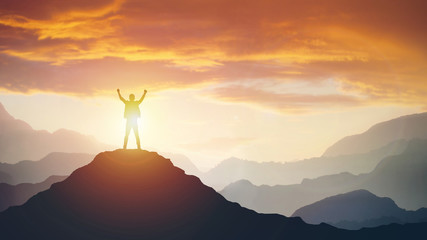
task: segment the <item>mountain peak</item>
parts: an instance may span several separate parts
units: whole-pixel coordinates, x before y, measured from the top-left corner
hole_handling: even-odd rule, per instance
[[[10,115],[2,104],[1,102],[0,105],[0,120],[13,120],[14,118]]]
[[[296,210],[293,216],[300,216],[307,222],[313,224],[317,224],[322,222],[326,222],[334,224],[337,224],[343,221],[352,222],[359,222],[371,219],[379,219],[382,217],[398,217],[403,215],[405,211],[397,206],[392,199],[385,197],[379,197],[368,191],[362,189],[329,197]]]
[[[373,126],[363,133],[345,137],[340,140],[328,148],[322,156],[336,156],[360,153],[365,153],[385,146],[391,142],[404,139],[405,140],[409,140],[415,138],[427,138],[427,128],[425,127],[427,123],[427,112],[421,113],[403,116],[383,122],[378,123]]]

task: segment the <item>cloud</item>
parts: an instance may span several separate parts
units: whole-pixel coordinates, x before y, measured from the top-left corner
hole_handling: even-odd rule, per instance
[[[117,11],[120,6],[124,1],[120,0],[95,0],[89,1],[81,0],[67,1],[45,0],[22,0],[18,2],[13,0],[4,0],[0,2],[0,7],[2,15],[9,15],[24,16],[34,20],[68,19],[80,17],[83,18],[103,16],[111,12]]]
[[[343,105],[358,105],[362,99],[355,99],[354,95],[362,95],[364,103],[379,104],[394,104],[425,105],[427,86],[424,82],[427,75],[427,33],[425,29],[427,2],[422,0],[400,1],[396,0],[354,1],[328,0],[311,0],[293,1],[289,0],[253,1],[234,0],[176,1],[171,0],[157,1],[112,0],[104,1],[5,0],[0,2],[0,44],[1,60],[0,87],[19,92],[38,91],[54,91],[75,94],[99,94],[119,83],[129,87],[150,87],[157,90],[215,84],[232,83],[245,86],[262,81],[278,84],[295,81],[317,84],[333,79],[342,85],[341,92],[334,95],[305,95],[298,92],[281,94],[265,89],[261,93],[244,87],[239,96],[233,96],[236,89],[218,89],[213,96],[225,101],[238,101],[273,107],[280,111],[287,109],[292,111],[307,110],[317,101],[330,104],[337,100]],[[280,100],[294,103],[275,103]],[[302,99],[311,99],[312,105]],[[272,101],[269,96],[275,96],[276,101]]]
[[[233,85],[229,86],[216,88],[208,92],[209,95],[215,98],[228,102],[249,103],[264,109],[270,109],[286,113],[304,113],[310,111],[338,108],[361,106],[363,103],[363,99],[360,99],[354,96],[339,94],[326,94],[320,95],[306,94],[284,93],[266,90],[252,86],[246,86]]]
[[[201,72],[191,72],[178,68],[171,68],[167,63],[158,61],[140,62],[130,62],[120,58],[109,58],[69,62],[63,65],[52,65],[47,62],[37,62],[0,54],[0,88],[7,89],[16,92],[30,93],[34,91],[61,92],[76,95],[85,95],[102,94],[106,92],[110,94],[117,88],[128,89],[149,88],[154,91],[170,88],[184,88],[190,86],[195,86],[212,81],[210,77],[205,73]],[[175,78],[175,82],[170,80]]]

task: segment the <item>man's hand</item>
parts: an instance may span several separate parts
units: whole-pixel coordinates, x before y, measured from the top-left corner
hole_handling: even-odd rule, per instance
[[[120,89],[117,89],[117,92],[119,97],[122,102],[126,103],[126,100],[121,96]]]
[[[142,102],[145,97],[145,96],[147,92],[148,91],[144,89],[144,93],[138,101],[140,104]]]

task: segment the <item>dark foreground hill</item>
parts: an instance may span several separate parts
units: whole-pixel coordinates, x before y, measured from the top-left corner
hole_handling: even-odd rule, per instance
[[[273,214],[260,214],[242,207],[235,203],[229,202],[211,188],[203,185],[197,177],[186,175],[181,169],[174,167],[170,161],[152,152],[136,150],[119,150],[112,152],[105,152],[97,155],[91,163],[75,171],[64,181],[53,184],[51,188],[34,196],[22,206],[10,208],[0,214],[0,239],[100,239],[104,240],[113,239],[291,239],[373,239],[371,237],[390,237],[397,239],[409,236],[423,236],[427,225],[418,224],[410,225],[392,225],[382,229],[371,229],[360,231],[352,231],[340,230],[325,224],[317,225],[306,224],[299,218],[290,218]]]

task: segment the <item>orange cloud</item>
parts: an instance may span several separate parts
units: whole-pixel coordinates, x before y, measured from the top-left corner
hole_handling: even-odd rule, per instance
[[[226,101],[242,103],[249,103],[260,107],[288,113],[303,113],[315,110],[359,106],[363,104],[363,100],[353,96],[348,95],[330,94],[317,95],[311,94],[304,94],[284,93],[268,91],[258,87],[229,86],[225,87],[220,87],[213,90],[208,94],[214,97]]]
[[[310,109],[311,104],[304,103],[303,99],[331,104],[334,100],[345,104],[396,104],[425,105],[427,86],[424,82],[427,75],[427,33],[424,29],[427,16],[424,11],[427,7],[426,1],[375,0],[371,1],[311,0],[293,1],[289,0],[251,1],[235,0],[175,1],[171,0],[157,1],[112,0],[108,1],[50,1],[32,0],[18,1],[6,0],[0,2],[0,71],[0,87],[15,91],[55,91],[79,94],[93,94],[112,87],[118,83],[128,86],[146,86],[158,89],[196,86],[203,84],[233,83],[237,85],[247,86],[254,82],[265,81],[279,85],[290,81],[321,82],[332,79],[342,84],[341,93],[334,95],[317,95],[307,96],[297,92],[284,96],[266,89],[253,95],[239,96],[233,91],[222,90],[212,95],[226,101],[243,101],[270,106],[279,110],[288,109],[294,111]],[[296,104],[277,103],[291,100]],[[354,95],[364,96],[355,101]],[[272,96],[279,101],[271,101]]]

